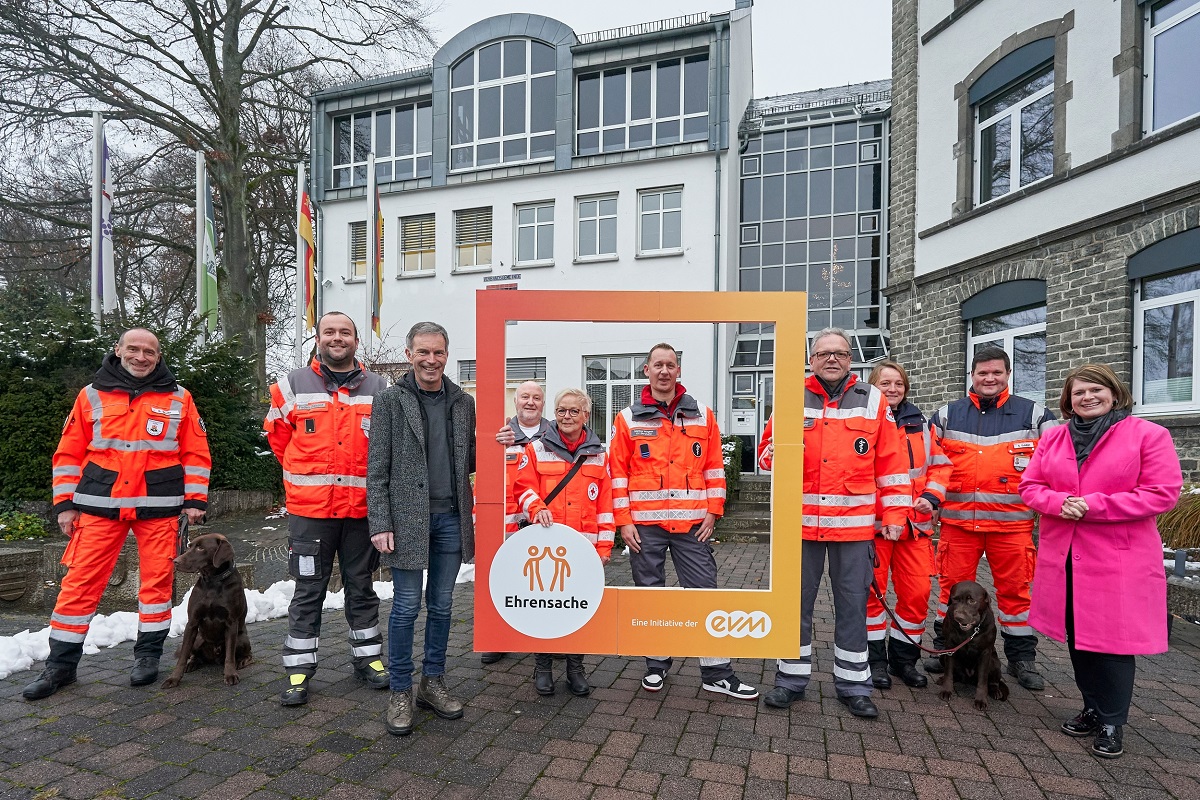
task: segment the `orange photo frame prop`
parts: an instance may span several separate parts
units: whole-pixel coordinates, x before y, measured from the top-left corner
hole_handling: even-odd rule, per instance
[[[802,448],[806,294],[794,292],[720,292],[478,291],[477,296],[477,407],[476,544],[474,645],[476,651],[583,653],[625,655],[721,656],[755,658],[796,658],[800,652],[801,556],[803,463]],[[771,516],[770,586],[765,590],[604,587],[600,606],[585,625],[573,633],[552,640],[526,636],[508,625],[494,606],[489,587],[490,567],[503,540],[505,484],[504,448],[491,435],[509,416],[505,407],[506,321],[711,323],[774,322],[776,346],[774,452]],[[565,387],[547,387],[548,394]]]

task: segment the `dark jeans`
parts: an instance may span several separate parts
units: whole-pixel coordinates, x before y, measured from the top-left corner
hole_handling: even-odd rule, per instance
[[[428,577],[425,587],[426,620],[422,674],[430,678],[445,674],[447,644],[451,623],[452,595],[461,562],[460,518],[457,513],[431,515]],[[395,595],[389,620],[389,671],[392,691],[406,691],[412,687],[414,630],[421,602],[423,570],[409,570],[391,569]]]
[[[1066,565],[1066,613],[1065,620],[1067,641],[1076,683],[1081,693],[1085,708],[1094,709],[1101,723],[1111,725],[1126,725],[1131,702],[1135,678],[1135,659],[1133,655],[1103,653],[1075,649],[1074,641],[1073,579],[1071,566],[1072,554],[1068,550]]]

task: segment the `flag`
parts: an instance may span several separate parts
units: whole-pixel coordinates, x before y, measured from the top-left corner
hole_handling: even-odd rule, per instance
[[[197,279],[196,289],[197,295],[196,307],[198,316],[205,320],[207,332],[212,333],[216,331],[218,319],[217,268],[217,245],[215,229],[215,215],[211,187],[208,180],[204,155],[198,151],[197,156],[197,242],[196,257]]]
[[[92,310],[98,325],[102,314],[111,312],[117,308],[117,297],[113,243],[112,203],[114,190],[110,156],[101,116],[98,112],[93,115],[94,128],[93,147],[93,213],[92,236]]]
[[[374,152],[368,155],[368,180],[367,184],[368,214],[367,227],[368,231],[366,275],[368,328],[378,337],[381,335],[380,312],[383,284],[383,220],[380,208],[380,198],[375,171]],[[369,349],[369,336],[367,340]]]
[[[316,302],[315,241],[311,200],[306,186],[301,177],[298,217],[298,250],[297,264],[300,271],[297,282],[304,322],[304,332],[316,326]]]

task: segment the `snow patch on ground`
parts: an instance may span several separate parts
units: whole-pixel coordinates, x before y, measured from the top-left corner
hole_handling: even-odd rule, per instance
[[[0,680],[15,672],[29,669],[49,655],[49,626],[34,632],[24,631],[12,636],[0,636]],[[99,614],[92,620],[84,646],[84,654],[94,654],[101,648],[111,648],[123,642],[136,640],[138,615],[134,612],[116,612],[109,615]],[[295,588],[294,580],[276,582],[265,591],[245,590],[247,605],[247,622],[252,623],[286,616]],[[169,638],[181,637],[187,622],[187,606],[191,592],[190,588],[178,606],[173,609]],[[322,608],[327,611],[344,609],[345,604],[344,591],[328,592]],[[385,582],[374,582],[373,587],[380,600],[390,600],[393,596],[393,584]],[[474,582],[474,563],[461,565],[456,583]]]

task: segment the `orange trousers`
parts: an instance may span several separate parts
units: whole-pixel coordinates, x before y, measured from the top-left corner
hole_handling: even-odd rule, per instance
[[[981,557],[986,555],[993,579],[1000,632],[1008,636],[1033,636],[1033,630],[1029,625],[1030,589],[1034,574],[1036,552],[1031,533],[988,533],[971,531],[942,523],[937,553],[939,572],[939,601],[936,618],[939,622],[945,618],[951,588],[959,581],[976,579],[978,565]]]
[[[171,623],[172,593],[178,521],[175,517],[139,520],[114,520],[86,514],[81,515],[61,561],[67,568],[50,622],[50,639],[82,644],[130,529],[134,534],[138,544],[140,580],[138,609],[139,617],[138,632],[168,631]]]
[[[888,618],[882,604],[872,590],[867,599],[867,625],[868,641],[880,641],[889,636],[896,640],[920,643],[928,612],[933,566],[933,548],[930,536],[915,537],[907,531],[902,539],[893,542],[878,535],[874,541],[876,557],[875,580],[881,592],[887,593],[889,572],[896,597],[894,611],[896,622]],[[896,621],[901,624],[898,631]]]

